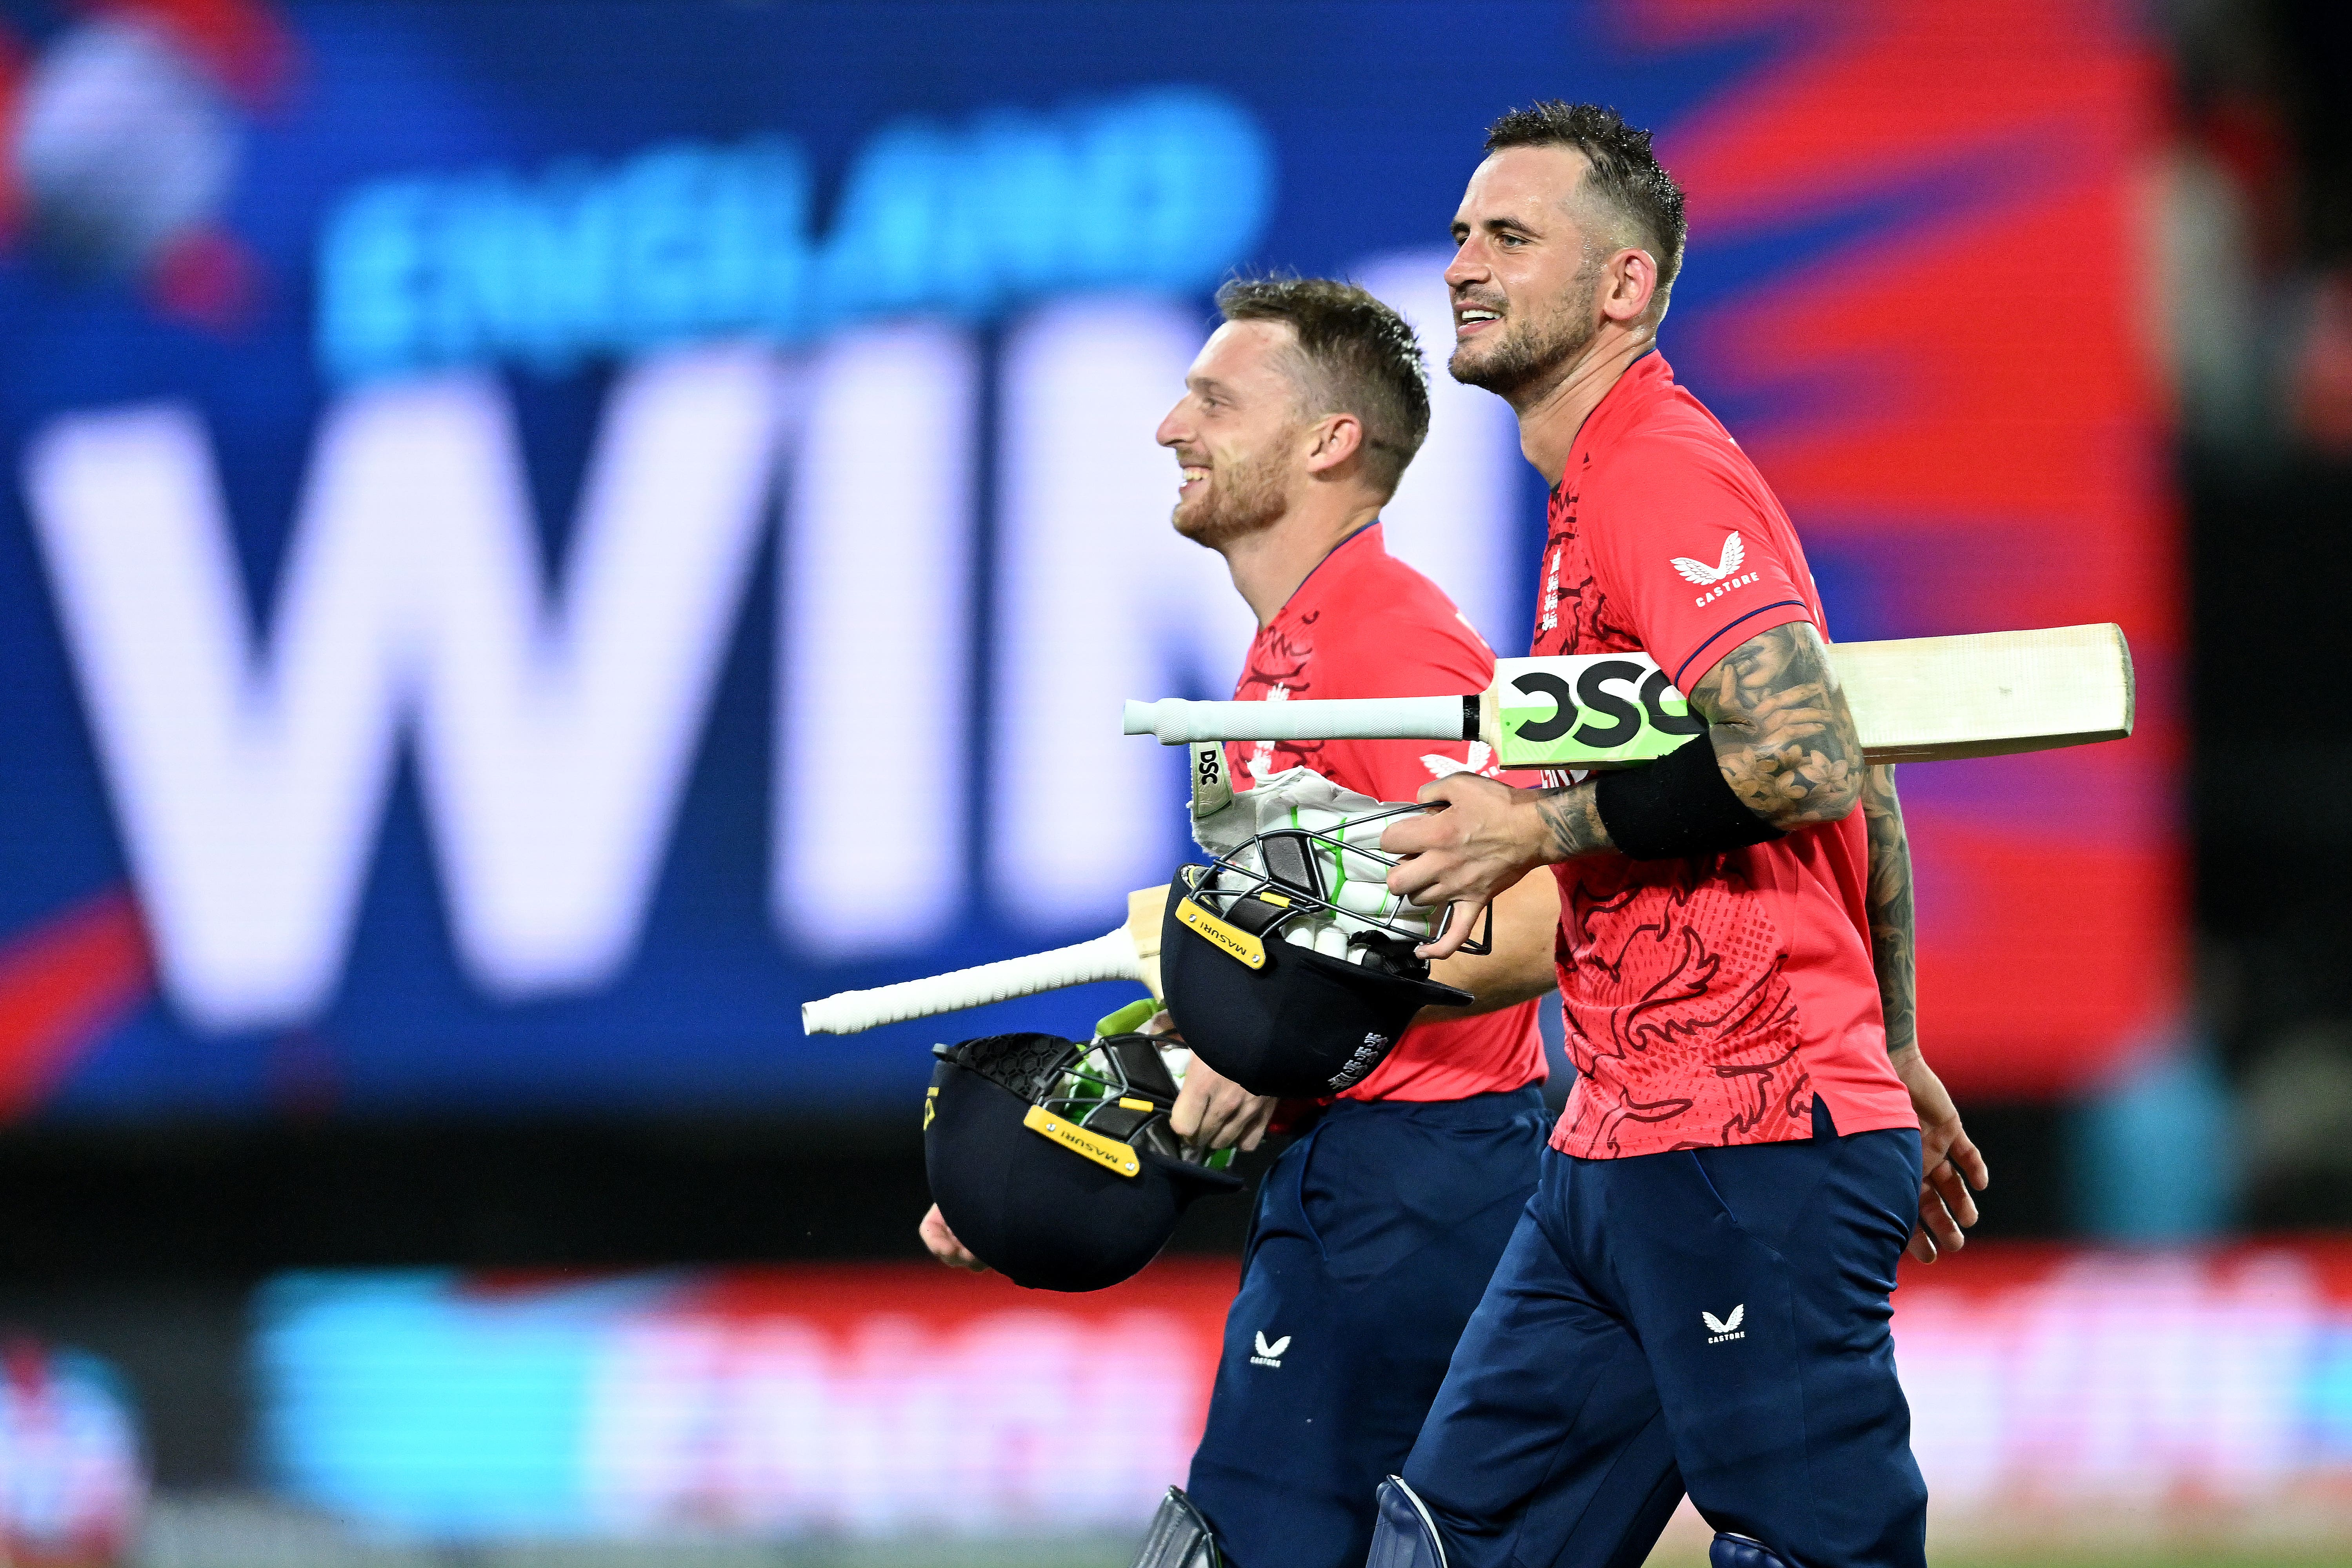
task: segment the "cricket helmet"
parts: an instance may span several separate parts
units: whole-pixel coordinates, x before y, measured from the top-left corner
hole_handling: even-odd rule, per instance
[[[1470,994],[1428,980],[1429,966],[1412,950],[1444,931],[1451,909],[1421,909],[1388,891],[1385,878],[1398,859],[1376,847],[1388,821],[1423,808],[1381,803],[1346,791],[1303,768],[1263,781],[1195,830],[1213,861],[1180,868],[1164,915],[1160,963],[1164,999],[1187,1045],[1216,1071],[1257,1094],[1324,1098],[1359,1085],[1385,1058],[1421,1007],[1469,1004]],[[1465,944],[1466,952],[1488,952],[1484,942]]]
[[[1099,1290],[1133,1276],[1160,1252],[1187,1207],[1199,1197],[1240,1190],[1241,1179],[1197,1162],[1167,1123],[1179,1087],[1154,1037],[1121,1034],[1081,1044],[1048,1034],[998,1035],[933,1048],[938,1059],[925,1109],[926,1166],[932,1195],[950,1228],[974,1256],[1024,1287],[1066,1291]]]

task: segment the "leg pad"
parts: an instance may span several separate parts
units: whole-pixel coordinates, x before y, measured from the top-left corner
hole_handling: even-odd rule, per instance
[[[1223,1568],[1223,1560],[1207,1521],[1181,1488],[1171,1486],[1150,1526],[1147,1536],[1133,1568]]]
[[[1381,1484],[1377,1494],[1377,1520],[1366,1568],[1448,1568],[1443,1539],[1425,1505],[1401,1478],[1392,1476]]]

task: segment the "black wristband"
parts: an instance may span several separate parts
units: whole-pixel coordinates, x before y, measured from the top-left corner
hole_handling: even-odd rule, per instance
[[[1710,738],[1705,733],[1648,766],[1601,773],[1596,784],[1595,807],[1617,850],[1640,860],[1677,859],[1714,854],[1784,837],[1784,833],[1758,816],[1735,795],[1719,770]]]

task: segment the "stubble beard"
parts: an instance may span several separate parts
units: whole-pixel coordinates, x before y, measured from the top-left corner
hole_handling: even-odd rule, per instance
[[[1171,517],[1178,533],[1207,548],[1217,549],[1272,527],[1287,510],[1288,500],[1281,476],[1283,442],[1272,441],[1260,453],[1221,470],[1213,469],[1209,494],[1189,506],[1181,500]]]
[[[1545,318],[1514,321],[1507,316],[1496,342],[1489,344],[1474,341],[1457,347],[1448,363],[1449,374],[1459,383],[1489,391],[1516,405],[1560,379],[1591,345],[1599,331],[1593,308],[1601,271],[1598,259],[1589,258],[1580,267],[1560,308]]]

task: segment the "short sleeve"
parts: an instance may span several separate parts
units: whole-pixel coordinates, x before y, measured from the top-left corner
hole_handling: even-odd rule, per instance
[[[1731,649],[1774,626],[1816,618],[1800,584],[1805,567],[1793,554],[1760,479],[1727,439],[1713,433],[1639,437],[1621,448],[1586,492],[1595,526],[1588,535],[1597,572],[1643,647],[1685,694]]]

